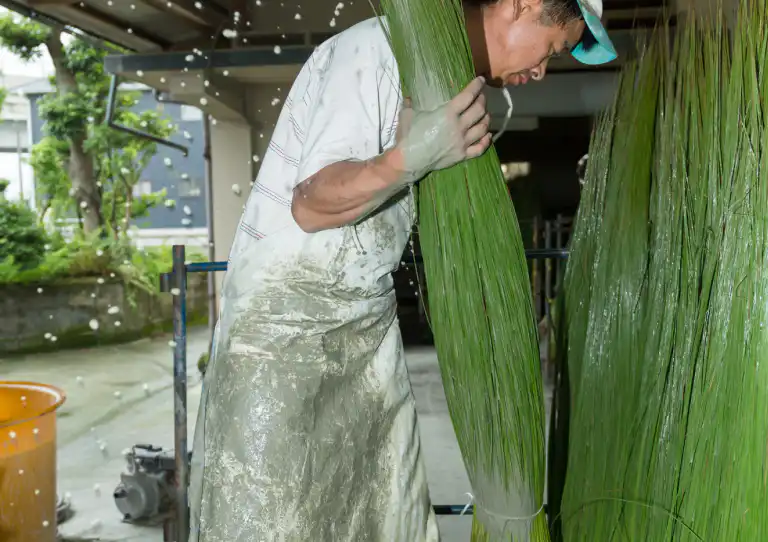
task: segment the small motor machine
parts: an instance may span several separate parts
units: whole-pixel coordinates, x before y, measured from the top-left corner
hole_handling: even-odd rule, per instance
[[[162,517],[172,511],[175,500],[174,472],[175,468],[174,451],[150,445],[135,445],[125,453],[127,464],[126,471],[121,474],[121,480],[114,492],[114,497],[117,508],[122,513],[124,521],[134,523],[151,523],[155,521],[162,521]]]

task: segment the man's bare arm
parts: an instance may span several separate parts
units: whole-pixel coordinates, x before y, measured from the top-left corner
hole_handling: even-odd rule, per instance
[[[292,203],[292,212],[294,219],[301,229],[309,233],[342,226],[354,222],[388,199],[404,187],[403,178],[403,160],[400,151],[396,148],[367,161],[341,161],[327,166],[295,187]]]
[[[483,95],[484,79],[477,78],[452,100],[431,111],[415,111],[407,105],[401,113],[396,147],[370,160],[364,161],[341,161],[328,165],[309,178],[302,181],[293,191],[292,212],[294,219],[301,229],[309,233],[344,226],[364,217],[402,190],[420,179],[431,171],[449,167],[464,160],[480,156],[492,142],[489,130],[490,117],[485,110],[485,99]]]

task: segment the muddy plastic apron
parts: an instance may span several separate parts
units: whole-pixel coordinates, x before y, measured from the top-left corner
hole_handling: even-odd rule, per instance
[[[192,511],[192,542],[414,542],[438,540],[436,521],[429,502],[424,464],[420,452],[414,400],[410,388],[398,324],[391,273],[397,266],[407,242],[413,215],[410,195],[358,225],[307,236],[289,232],[272,236],[259,251],[277,255],[267,271],[249,252],[233,259],[225,282],[222,308],[195,436],[190,500]],[[280,252],[298,256],[280,258]]]

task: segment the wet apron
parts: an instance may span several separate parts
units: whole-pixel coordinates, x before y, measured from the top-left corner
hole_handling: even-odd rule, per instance
[[[407,241],[413,218],[413,198],[409,195],[360,224],[311,235],[293,229],[259,242],[261,254],[244,253],[233,259],[225,282],[221,312],[195,434],[190,501],[192,512],[192,542],[432,542],[438,540],[437,526],[428,496],[426,473],[420,452],[415,406],[407,373],[399,328],[391,272],[397,267]]]

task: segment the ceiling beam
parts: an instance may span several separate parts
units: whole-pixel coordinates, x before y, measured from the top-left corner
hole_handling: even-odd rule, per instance
[[[201,33],[211,33],[215,28],[215,23],[214,18],[206,18],[203,10],[188,10],[178,5],[178,2],[170,2],[167,0],[140,0],[140,2],[155,9],[181,17],[184,19]]]
[[[230,19],[229,13],[217,4],[211,1],[203,2],[196,2],[193,0],[140,0],[144,4],[173,13],[190,21],[203,25],[208,28],[217,28]],[[200,6],[199,9],[196,4]]]
[[[173,101],[186,103],[200,108],[204,113],[211,115],[214,119],[233,122],[244,122],[255,126],[258,120],[248,115],[245,104],[246,90],[244,86],[236,81],[211,74],[204,78],[194,74],[172,74],[167,79],[169,96]]]
[[[34,7],[56,5],[71,5],[75,4],[78,0],[27,0],[27,5],[34,8]]]

